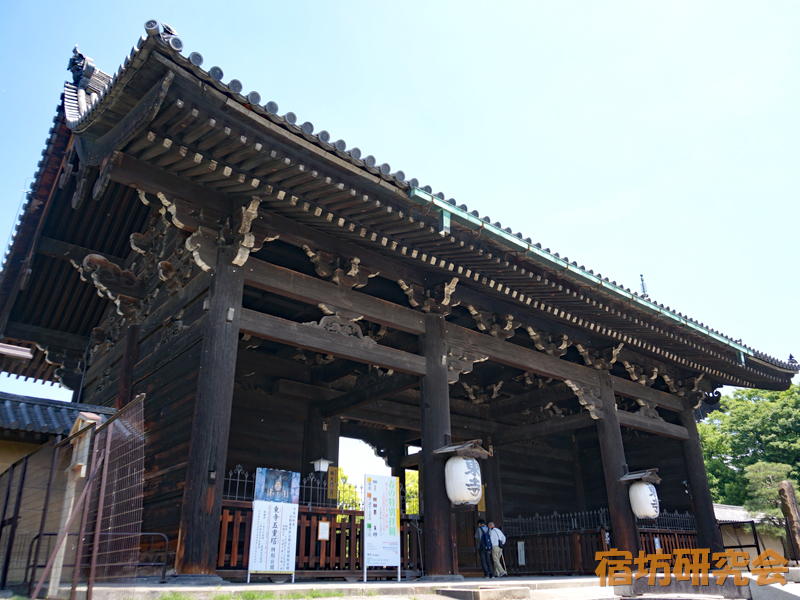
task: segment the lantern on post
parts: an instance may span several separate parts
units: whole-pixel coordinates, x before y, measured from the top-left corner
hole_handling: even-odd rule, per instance
[[[660,512],[660,505],[656,489],[654,484],[660,483],[661,479],[656,474],[658,469],[647,470],[628,473],[619,480],[625,482],[632,482],[629,489],[629,498],[631,505],[631,509],[637,519],[653,519],[657,518]]]
[[[482,496],[481,473],[477,458],[485,459],[491,454],[481,447],[481,440],[473,440],[462,444],[453,444],[434,450],[434,454],[454,454],[445,465],[445,487],[448,498],[455,505],[477,505],[480,501]]]
[[[315,472],[321,472],[325,473],[328,471],[328,467],[334,462],[323,458],[321,458],[310,462],[313,464]]]

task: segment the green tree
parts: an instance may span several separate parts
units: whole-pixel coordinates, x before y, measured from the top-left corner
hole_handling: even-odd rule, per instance
[[[415,470],[406,470],[405,475],[405,510],[406,514],[419,514],[419,472]]]
[[[339,476],[338,495],[338,507],[347,510],[362,510],[361,500],[359,496],[358,491],[355,485],[348,482],[348,477],[340,466],[338,472]]]
[[[704,456],[714,501],[742,506],[748,498],[747,481],[745,467],[761,462],[791,465],[789,476],[795,479],[800,478],[800,385],[794,385],[782,392],[738,389],[730,396],[723,397],[718,410],[711,413],[705,423],[701,423],[698,427],[704,448]]]
[[[762,522],[759,529],[770,529],[771,534],[780,537],[784,534],[783,521],[778,490],[779,483],[787,478],[792,469],[791,465],[778,463],[758,462],[744,467],[744,475],[747,482],[747,499],[743,505],[748,511],[762,516]],[[791,483],[796,486],[796,481]]]

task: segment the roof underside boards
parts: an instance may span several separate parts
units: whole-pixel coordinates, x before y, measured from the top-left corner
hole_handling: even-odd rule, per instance
[[[393,259],[403,273],[413,273],[428,288],[457,276],[459,289],[470,288],[506,302],[512,312],[539,316],[608,341],[608,346],[620,343],[656,359],[734,386],[784,388],[798,368],[757,353],[680,315],[638,297],[501,228],[427,193],[344,152],[229,90],[155,38],[144,41],[93,107],[81,116],[67,113],[74,132],[93,140],[114,134],[114,126],[171,71],[177,72],[157,116],[142,130],[125,138],[120,148],[128,164],[147,165],[202,187],[225,205],[259,195],[263,215],[276,214]],[[41,234],[121,258],[126,256],[129,235],[143,226],[147,211],[130,188],[112,182],[98,203],[88,200],[80,211],[70,209],[70,189],[58,192]],[[106,305],[66,261],[40,256],[33,262],[32,285],[19,294],[10,320],[87,336]],[[0,283],[0,300],[7,300],[16,273],[7,265]],[[31,243],[29,228],[13,242],[12,258]],[[72,306],[54,305],[47,298],[70,297]],[[38,191],[54,185],[53,175],[40,181]],[[23,220],[37,222],[30,206]]]

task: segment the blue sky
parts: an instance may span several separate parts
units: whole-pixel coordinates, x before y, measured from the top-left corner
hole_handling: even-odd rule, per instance
[[[4,3],[4,34],[0,42],[0,140],[0,241],[5,241],[24,190],[28,188],[53,117],[74,43],[107,73],[116,70],[150,18],[169,23],[184,41],[185,52],[201,52],[205,69],[214,65],[269,101],[353,145],[456,200],[633,289],[643,272],[652,298],[785,361],[790,352],[800,355],[795,314],[799,289],[796,271],[800,150],[800,45],[800,4],[793,2],[467,2],[293,2],[231,3],[207,2],[65,2]],[[8,380],[0,378],[0,389],[11,389]]]

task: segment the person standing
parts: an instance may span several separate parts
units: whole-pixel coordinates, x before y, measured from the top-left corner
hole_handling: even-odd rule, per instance
[[[478,527],[475,534],[475,538],[477,542],[478,553],[485,578],[493,578],[492,559],[492,546],[490,529],[486,525],[485,520],[481,519],[477,521]]]
[[[507,572],[503,566],[502,561],[502,556],[503,548],[506,542],[506,537],[500,529],[496,527],[492,521],[488,525],[490,533],[490,539],[492,546],[491,551],[491,555],[494,568],[494,573],[496,577],[502,577],[507,576]]]

